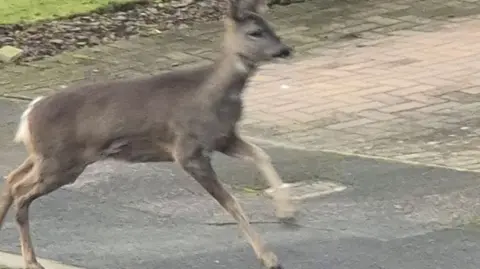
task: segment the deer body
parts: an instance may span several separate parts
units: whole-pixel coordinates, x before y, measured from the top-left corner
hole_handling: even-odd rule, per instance
[[[129,162],[176,162],[208,192],[237,222],[261,262],[269,269],[281,268],[276,256],[265,245],[262,239],[253,229],[238,202],[220,183],[211,165],[211,153],[218,152],[253,162],[273,189],[277,189],[275,197],[278,218],[292,218],[294,211],[289,198],[288,191],[272,165],[269,157],[263,150],[241,138],[235,129],[242,115],[242,95],[249,78],[255,72],[257,64],[275,58],[284,58],[290,54],[291,49],[284,45],[260,15],[264,3],[260,0],[231,0],[229,13],[226,20],[225,47],[222,56],[212,65],[135,79],[99,83],[69,88],[49,96],[33,100],[22,115],[15,140],[24,144],[29,154],[25,161],[8,175],[0,193],[0,228],[12,203],[16,208],[15,218],[20,234],[21,247],[26,269],[43,269],[36,259],[30,236],[29,225],[29,207],[34,200],[76,180],[88,165],[103,159],[114,159]]]
[[[42,99],[34,104],[27,118],[32,141],[23,141],[28,143],[44,156],[62,156],[63,160],[76,152],[75,157],[83,157],[78,161],[88,164],[106,158],[112,158],[132,162],[151,162],[174,161],[172,149],[176,140],[183,136],[195,136],[205,149],[213,151],[222,151],[231,135],[235,135],[236,124],[241,117],[242,103],[241,95],[248,77],[253,71],[238,70],[231,60],[225,59],[213,65],[143,78],[89,85],[68,89]],[[217,90],[217,88],[228,89],[225,91]]]

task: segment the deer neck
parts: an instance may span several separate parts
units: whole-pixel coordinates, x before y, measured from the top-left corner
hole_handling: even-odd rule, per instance
[[[240,56],[228,54],[224,54],[215,64],[210,77],[206,79],[200,91],[203,100],[208,100],[214,102],[229,99],[240,99],[248,79],[254,74],[257,68],[255,64]]]

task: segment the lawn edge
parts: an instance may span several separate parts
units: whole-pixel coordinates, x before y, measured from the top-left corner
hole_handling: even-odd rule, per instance
[[[100,5],[95,8],[89,10],[83,11],[73,12],[69,14],[57,16],[45,17],[40,19],[24,20],[20,20],[13,22],[1,23],[4,25],[23,25],[27,27],[38,25],[54,21],[65,21],[73,19],[78,17],[87,16],[91,14],[113,14],[117,12],[129,10],[133,9],[137,5],[148,5],[156,2],[154,0],[124,0],[124,2],[114,2],[110,1],[109,3],[104,5]]]
[[[0,251],[0,267],[5,266],[8,268],[16,269],[20,269],[24,268],[24,264],[23,259],[21,255],[14,254]],[[51,269],[85,269],[87,268],[77,267],[61,263],[57,261],[45,259],[40,259],[39,257],[38,261],[46,268]]]

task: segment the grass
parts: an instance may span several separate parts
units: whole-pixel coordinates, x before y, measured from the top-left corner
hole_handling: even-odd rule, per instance
[[[70,16],[74,14],[89,12],[98,8],[106,6],[113,3],[121,3],[132,2],[132,0],[0,0],[0,24],[9,24],[23,22],[32,22],[36,21]]]

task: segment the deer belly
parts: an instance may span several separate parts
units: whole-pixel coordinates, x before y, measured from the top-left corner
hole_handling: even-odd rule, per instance
[[[102,152],[105,157],[124,161],[134,163],[157,162],[171,162],[174,160],[170,151],[167,150],[165,146],[155,142],[143,139],[123,139],[114,141],[104,150]]]

